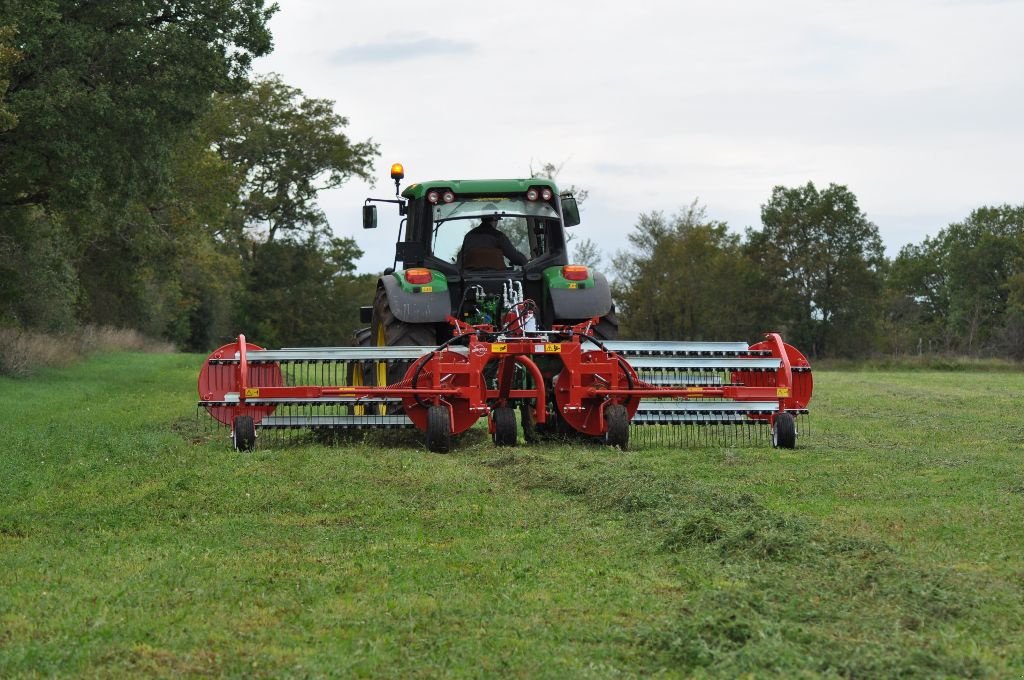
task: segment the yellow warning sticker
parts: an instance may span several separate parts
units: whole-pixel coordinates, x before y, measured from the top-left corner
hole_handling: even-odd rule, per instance
[[[777,390],[777,397],[783,398],[787,398],[790,396],[790,392],[789,388],[785,387],[778,387]]]
[[[421,292],[428,293],[432,292],[432,286],[422,286],[421,288]]]
[[[246,388],[245,393],[245,398],[258,398],[260,394],[259,388]]]
[[[492,343],[491,348],[492,353],[507,353],[508,349],[507,343]]]
[[[571,289],[576,289],[577,287],[577,283],[573,282],[571,282],[568,284],[568,288]]]
[[[561,353],[561,343],[546,343],[544,351],[547,353]]]

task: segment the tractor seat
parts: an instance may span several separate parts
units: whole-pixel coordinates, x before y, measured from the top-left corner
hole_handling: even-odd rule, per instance
[[[467,250],[463,255],[463,259],[462,263],[463,269],[470,270],[506,270],[507,268],[503,254],[500,248],[494,247],[478,247]]]

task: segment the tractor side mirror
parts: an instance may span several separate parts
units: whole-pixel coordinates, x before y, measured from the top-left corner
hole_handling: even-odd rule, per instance
[[[579,225],[581,221],[579,209],[576,199],[572,196],[561,196],[561,206],[564,226],[569,227]]]
[[[363,205],[363,228],[368,229],[377,228],[377,207],[374,205]]]

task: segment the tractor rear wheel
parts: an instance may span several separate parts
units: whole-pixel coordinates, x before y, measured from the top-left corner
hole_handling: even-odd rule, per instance
[[[605,407],[604,416],[607,428],[605,436],[605,440],[607,445],[617,447],[624,451],[628,449],[629,433],[629,419],[628,412],[625,406],[621,404],[610,404]]]
[[[401,321],[393,314],[385,288],[377,288],[370,331],[369,345],[377,347],[408,346],[435,346],[437,342],[435,325],[431,324],[412,324]],[[369,362],[369,371],[364,370],[364,380],[369,385],[378,387],[396,383],[402,380],[411,362],[406,360],[388,361]],[[401,413],[401,407],[392,406],[387,408],[381,407],[381,414],[392,413]]]
[[[601,317],[598,324],[593,328],[594,336],[599,340],[618,340],[618,322],[614,305],[607,315]]]
[[[772,446],[776,448],[782,448],[791,449],[795,448],[796,438],[796,427],[794,415],[784,412],[776,415],[772,429]]]
[[[618,323],[615,311],[613,307],[607,315],[600,317],[598,323],[591,328],[594,338],[600,341],[618,340]],[[574,325],[586,321],[586,319],[578,320],[556,320],[554,324]],[[590,348],[594,348],[591,344]]]
[[[515,446],[517,443],[517,428],[514,410],[510,407],[505,406],[494,409],[492,413],[494,428],[493,441],[498,446]]]
[[[367,361],[349,363],[347,367],[346,386],[366,386],[375,363]],[[352,345],[356,347],[371,347],[372,332],[371,328],[367,327],[356,330],[352,339]],[[366,415],[367,407],[359,404],[348,407],[350,414],[360,416]]]
[[[234,418],[232,422],[232,442],[235,450],[240,451],[250,451],[254,448],[256,438],[255,425],[252,416],[248,415],[239,415]]]
[[[451,442],[450,415],[447,406],[430,406],[427,411],[427,420],[426,441],[428,450],[437,453],[449,453]]]

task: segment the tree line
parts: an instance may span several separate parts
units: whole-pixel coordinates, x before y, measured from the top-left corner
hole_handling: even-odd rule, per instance
[[[266,25],[276,8],[260,0],[194,0],[172,4],[159,0],[109,0],[100,3],[65,0],[2,0],[0,12],[0,326],[62,332],[82,322],[134,328],[192,350],[205,350],[243,329],[267,343],[344,343],[356,324],[358,302],[372,295],[372,279],[354,273],[360,252],[353,240],[334,237],[316,201],[317,193],[357,176],[368,180],[377,149],[371,141],[355,142],[343,133],[347,123],[328,100],[309,98],[276,76],[253,77],[251,61],[271,51],[273,39]]]
[[[831,184],[822,190],[809,183],[796,187],[777,186],[761,209],[761,229],[748,228],[743,235],[731,231],[725,223],[707,218],[706,209],[695,203],[670,218],[658,212],[641,215],[629,239],[632,249],[614,257],[615,293],[625,334],[635,338],[708,340],[753,339],[768,329],[782,332],[786,340],[813,357],[853,357],[946,354],[1024,358],[1024,206],[981,207],[919,244],[905,245],[894,259],[886,258],[877,226],[860,210],[856,197],[846,186]]]
[[[134,329],[189,350],[208,350],[242,331],[268,345],[344,344],[358,325],[358,306],[371,300],[376,276],[354,271],[361,253],[353,239],[335,237],[316,199],[319,193],[355,177],[370,180],[378,149],[372,141],[352,141],[332,101],[308,97],[276,76],[253,76],[251,62],[273,49],[267,24],[277,7],[262,0],[105,0],[0,0],[0,327],[62,332],[84,322]],[[775,188],[761,211],[761,227],[737,235],[695,203],[675,215],[641,214],[629,237],[632,249],[612,258],[611,274],[623,333],[636,338],[713,340],[756,339],[764,330],[780,330],[791,343],[817,358],[946,353],[1024,357],[1024,206],[983,207],[887,260],[877,231],[846,187],[808,185]],[[602,258],[593,241],[574,243],[574,255],[592,266]],[[548,163],[530,173],[554,176],[560,168]]]

